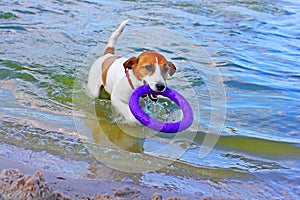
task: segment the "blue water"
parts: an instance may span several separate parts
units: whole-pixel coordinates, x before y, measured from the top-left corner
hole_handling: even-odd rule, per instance
[[[203,139],[204,124],[196,137],[194,144],[179,160],[179,164],[160,172],[147,172],[140,176],[117,172],[119,177],[130,177],[137,184],[151,186],[199,196],[218,196],[257,199],[261,198],[296,199],[300,197],[300,128],[300,76],[299,69],[300,51],[300,3],[292,0],[280,1],[263,0],[251,1],[214,0],[210,1],[91,1],[0,1],[0,135],[1,155],[12,155],[5,153],[6,145],[14,146],[52,153],[56,155],[97,163],[99,170],[106,167],[93,160],[81,143],[72,116],[72,102],[73,86],[80,70],[90,68],[86,64],[91,62],[88,55],[104,45],[111,33],[123,19],[130,19],[127,37],[131,31],[154,26],[152,33],[159,28],[168,29],[183,35],[206,51],[223,79],[226,95],[226,117],[222,134],[214,150],[203,160],[198,157],[200,145]],[[188,64],[193,64],[194,58],[179,56],[187,54],[179,48],[158,45],[167,39],[162,37],[161,41],[153,41],[147,46],[152,46],[163,51],[173,62],[177,63],[178,73],[173,79],[182,88],[187,79],[198,91],[201,123],[205,124],[209,120],[210,100],[207,95],[204,69],[200,67],[196,69],[201,77],[193,77]],[[121,38],[118,50],[122,55],[137,54],[145,47],[128,48],[140,42],[140,38],[131,37],[128,41]],[[145,148],[156,148],[167,140],[145,140]],[[75,167],[71,174],[78,174]],[[10,156],[18,160],[18,155]],[[180,45],[182,41],[174,39]],[[93,178],[102,178],[94,174]],[[185,47],[189,52],[192,47]],[[87,176],[83,169],[82,176]],[[126,29],[123,37],[126,38]],[[111,177],[112,172],[106,176]]]

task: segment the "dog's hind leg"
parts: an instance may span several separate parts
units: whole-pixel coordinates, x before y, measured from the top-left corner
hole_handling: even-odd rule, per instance
[[[104,55],[107,54],[114,54],[114,52],[117,41],[118,38],[121,34],[129,20],[124,20],[115,31],[111,36],[108,42],[107,46],[105,50]]]

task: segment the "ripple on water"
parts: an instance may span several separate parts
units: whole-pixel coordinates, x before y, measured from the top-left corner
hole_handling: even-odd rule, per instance
[[[204,47],[214,60],[224,80],[227,94],[227,115],[224,132],[225,136],[220,138],[217,145],[207,158],[201,160],[198,156],[198,148],[203,140],[204,124],[194,141],[176,141],[177,148],[190,147],[176,165],[171,166],[161,173],[147,173],[139,177],[130,177],[133,182],[172,190],[203,194],[221,194],[227,197],[271,198],[275,197],[295,199],[299,196],[299,106],[299,67],[296,61],[300,59],[299,48],[299,3],[294,1],[269,1],[265,0],[253,1],[193,1],[188,2],[104,1],[99,2],[87,1],[30,1],[5,3],[0,4],[0,85],[0,137],[1,141],[37,151],[44,151],[47,145],[48,153],[80,160],[90,159],[89,153],[80,142],[76,134],[71,116],[72,96],[75,70],[82,68],[88,68],[83,61],[90,50],[100,43],[104,43],[121,19],[130,18],[130,23],[122,37],[126,37],[127,30],[142,27],[154,26],[172,29],[184,34]],[[205,77],[194,77],[195,73],[201,73],[201,67],[194,71],[190,67],[201,63],[193,63],[196,55],[188,57],[183,55],[197,46],[183,48],[182,41],[174,39],[170,46],[160,46],[160,41],[151,41],[157,46],[156,50],[162,52],[178,65],[178,71],[174,79],[179,90],[184,90],[187,78],[193,87],[199,89],[200,107],[206,112],[201,117],[202,122],[209,121],[211,110],[210,98],[205,87]],[[134,54],[149,49],[147,45],[137,46],[127,42],[141,40],[141,36],[135,36],[118,47],[118,53],[125,55]],[[144,143],[154,150],[169,139],[157,137]],[[63,161],[44,154],[35,156],[37,162],[44,156],[59,163]],[[115,171],[108,176],[119,176],[123,178],[122,174]],[[69,160],[65,164],[84,166]],[[109,103],[104,113],[111,113]],[[96,173],[91,173],[90,177],[98,177]],[[105,119],[112,124],[112,118]],[[100,168],[94,167],[100,175]],[[73,169],[75,174],[81,169]],[[94,55],[99,56],[99,51]]]

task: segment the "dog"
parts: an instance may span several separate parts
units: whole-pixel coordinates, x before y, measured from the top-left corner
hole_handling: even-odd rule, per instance
[[[154,91],[163,92],[166,88],[166,80],[168,76],[172,76],[175,73],[176,69],[175,65],[169,61],[162,55],[160,53],[147,51],[142,53],[136,57],[126,58],[115,55],[115,47],[119,36],[120,36],[129,20],[124,20],[111,36],[108,42],[103,55],[94,62],[90,70],[88,80],[87,87],[91,97],[95,98],[99,98],[100,90],[103,89],[110,95],[111,102],[116,111],[122,115],[127,122],[138,122],[132,114],[128,105],[130,95],[134,89],[144,84],[149,84],[149,87]]]

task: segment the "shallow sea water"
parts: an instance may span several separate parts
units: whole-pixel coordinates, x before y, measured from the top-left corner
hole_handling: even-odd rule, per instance
[[[180,192],[198,197],[209,196],[219,196],[238,199],[298,199],[300,195],[300,118],[299,114],[300,102],[300,78],[298,61],[300,57],[299,41],[300,37],[300,4],[294,1],[271,1],[267,0],[249,1],[154,1],[45,1],[0,1],[0,155],[13,159],[31,163],[44,169],[58,170],[75,177],[82,178],[105,179],[128,182]],[[116,119],[111,111],[109,102],[104,100],[90,101],[83,93],[88,70],[94,59],[100,54],[109,36],[123,19],[131,19],[119,41],[117,50],[121,55],[132,56],[148,49],[159,51],[178,66],[177,74],[168,81],[171,87],[186,94],[196,110],[197,122],[186,134],[194,139],[190,144],[183,140],[177,140],[174,146],[170,146],[172,153],[179,149],[184,154],[176,157],[176,161],[166,167],[153,172],[129,173],[107,167],[106,160],[110,160],[112,155],[119,161],[112,164],[123,167],[123,151],[132,153],[136,157],[140,155],[149,155],[141,166],[146,165],[152,157],[164,160],[175,159],[167,152],[162,155],[154,150],[173,141],[171,136],[162,135],[150,136],[143,140],[124,135],[122,128],[114,123]],[[212,151],[204,158],[199,158],[199,149],[204,140],[212,114],[212,95],[208,86],[210,82],[214,83],[218,82],[216,71],[221,76],[226,94],[226,116],[221,136]],[[114,143],[114,147],[107,145],[94,131],[88,117],[95,109],[101,128],[110,133],[107,138]],[[105,162],[99,162],[90,147],[82,142],[87,138],[92,138],[100,144],[95,150]],[[78,121],[86,126],[86,129],[78,129]],[[71,101],[74,96],[82,101]],[[186,37],[190,45],[184,46]],[[202,49],[200,56],[195,49]],[[209,71],[212,64],[215,70]],[[73,102],[77,107],[74,113]]]

